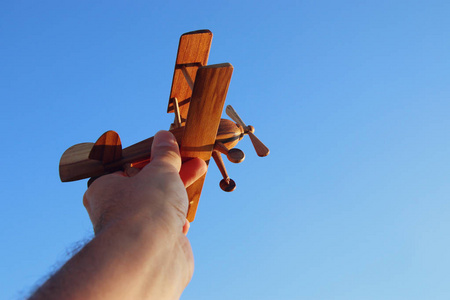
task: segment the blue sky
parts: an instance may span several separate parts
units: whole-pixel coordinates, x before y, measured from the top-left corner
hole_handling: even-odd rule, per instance
[[[184,32],[208,28],[214,33],[209,63],[231,62],[235,68],[226,103],[233,105],[246,123],[256,126],[256,134],[272,151],[267,158],[258,158],[247,138],[237,145],[246,153],[246,160],[238,165],[226,164],[228,171],[237,184],[236,192],[226,194],[219,189],[220,173],[213,165],[209,170],[196,219],[189,233],[196,261],[195,275],[181,299],[448,299],[450,295],[450,243],[448,237],[450,226],[450,141],[449,137],[450,83],[450,2],[432,1],[222,1],[166,1],[158,3],[147,1],[96,1],[9,1],[0,3],[0,124],[3,146],[0,151],[3,162],[0,222],[2,245],[0,249],[0,299],[21,299],[43,278],[66,260],[76,244],[92,236],[91,225],[82,205],[86,182],[60,183],[58,175],[58,161],[65,149],[76,143],[94,141],[104,132],[111,129],[119,133],[125,147],[168,127],[173,118],[166,111],[179,36]]]

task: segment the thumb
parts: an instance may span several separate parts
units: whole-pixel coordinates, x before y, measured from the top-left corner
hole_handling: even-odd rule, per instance
[[[167,170],[172,168],[178,172],[180,171],[182,165],[178,144],[173,134],[168,131],[160,131],[155,134],[152,145],[151,154],[151,163],[147,166],[152,166],[152,168],[162,168]],[[144,167],[143,171],[146,169]]]

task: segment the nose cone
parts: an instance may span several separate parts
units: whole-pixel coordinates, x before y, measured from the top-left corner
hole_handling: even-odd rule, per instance
[[[221,119],[221,120],[217,136],[217,141],[221,142],[229,149],[233,148],[243,137],[244,135],[244,131],[243,127],[229,120],[225,119]]]

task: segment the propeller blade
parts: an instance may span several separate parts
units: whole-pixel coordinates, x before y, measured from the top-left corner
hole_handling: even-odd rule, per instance
[[[231,105],[228,105],[226,108],[226,114],[234,121],[240,125],[245,128],[247,127],[243,121],[239,116],[236,111],[235,111]]]
[[[244,128],[246,134],[248,134],[258,156],[263,157],[268,155],[270,151],[253,133],[254,131],[254,127],[252,126],[247,126],[239,116],[236,111],[235,111],[231,105],[226,106],[226,113],[231,119]]]
[[[256,152],[258,156],[263,157],[267,156],[270,152],[270,151],[254,134],[250,131],[249,130],[248,134],[254,147]]]

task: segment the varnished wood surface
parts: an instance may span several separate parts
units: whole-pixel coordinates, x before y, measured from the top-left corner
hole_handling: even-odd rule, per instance
[[[226,108],[226,114],[235,121],[235,122],[243,127],[245,133],[248,134],[258,156],[262,157],[267,156],[270,152],[270,151],[254,134],[255,130],[253,126],[247,126],[230,104]]]
[[[59,169],[61,181],[66,182],[104,175],[111,172],[121,170],[123,165],[128,163],[135,164],[142,162],[148,162],[151,154],[151,147],[153,140],[153,136],[147,139],[130,146],[122,150],[122,159],[110,163],[104,166],[100,161],[88,158],[95,143],[83,143],[75,145],[67,149],[61,157]],[[216,141],[222,142],[227,149],[233,148],[243,136],[242,127],[226,119],[221,119],[219,129],[217,133]],[[181,127],[170,130],[176,138],[180,145],[185,127]]]
[[[118,134],[114,131],[111,130],[104,133],[96,142],[92,148],[89,155],[90,159],[98,160],[105,164],[118,160],[122,158],[122,147],[120,138]]]
[[[242,126],[231,121],[226,119],[221,119],[219,129],[218,135],[217,136],[216,141],[220,142],[225,145],[228,150],[233,148],[242,139],[244,135],[244,131],[242,127]]]
[[[151,148],[153,140],[153,136],[147,139],[126,148],[122,150],[122,158],[107,164],[104,164],[100,161],[88,158],[94,143],[83,143],[72,146],[65,151],[61,158],[59,168],[60,178],[62,182],[68,182],[87,178],[101,176],[113,172],[121,170],[125,164],[136,163],[143,161],[149,161],[151,153]],[[184,131],[184,127],[171,130],[179,143]]]
[[[249,131],[248,134],[254,147],[256,152],[258,156],[263,157],[267,156],[270,152],[270,150],[254,135],[252,131]]]
[[[183,34],[180,38],[175,67],[169,101],[168,112],[173,112],[173,108],[172,99],[177,97],[182,120],[186,119],[188,114],[192,90],[183,73],[183,68],[193,82],[195,82],[196,74],[199,67],[206,66],[208,60],[213,34],[208,30],[200,30]]]
[[[203,67],[198,70],[186,123],[186,129],[183,136],[180,147],[181,156],[185,160],[196,157],[203,159],[208,164],[211,157],[220,123],[221,116],[233,69],[231,64],[222,64]],[[206,174],[187,189],[187,191],[190,203],[187,218],[191,223],[194,220],[204,181]]]
[[[195,157],[202,158],[208,165],[215,145],[227,156],[229,160],[236,163],[242,161],[245,157],[242,151],[238,149],[232,149],[249,129],[228,120],[220,120],[233,69],[229,63],[206,66],[209,54],[213,34],[208,30],[200,30],[183,34],[180,38],[169,101],[168,112],[178,111],[177,118],[172,126],[170,131],[174,134],[180,146],[180,152],[184,162]],[[60,176],[62,181],[72,181],[92,177],[97,177],[123,169],[131,166],[144,167],[150,160],[153,137],[147,139],[122,150],[119,136],[115,132],[111,131],[101,136],[96,143],[84,143],[73,146],[66,150],[60,160]],[[189,200],[189,209],[187,218],[191,223],[194,219],[206,174],[187,189]],[[221,188],[230,192],[235,186],[234,182],[227,177],[225,168],[222,162],[219,167],[226,178],[221,182]],[[216,159],[222,161],[219,152],[217,152]]]
[[[63,154],[60,160],[59,169],[60,178],[62,182],[74,181],[86,178],[93,176],[100,176],[104,171],[103,164],[101,161],[89,159],[89,155],[93,147],[94,143],[81,143],[70,147]],[[91,175],[93,174],[99,174],[97,175]]]

